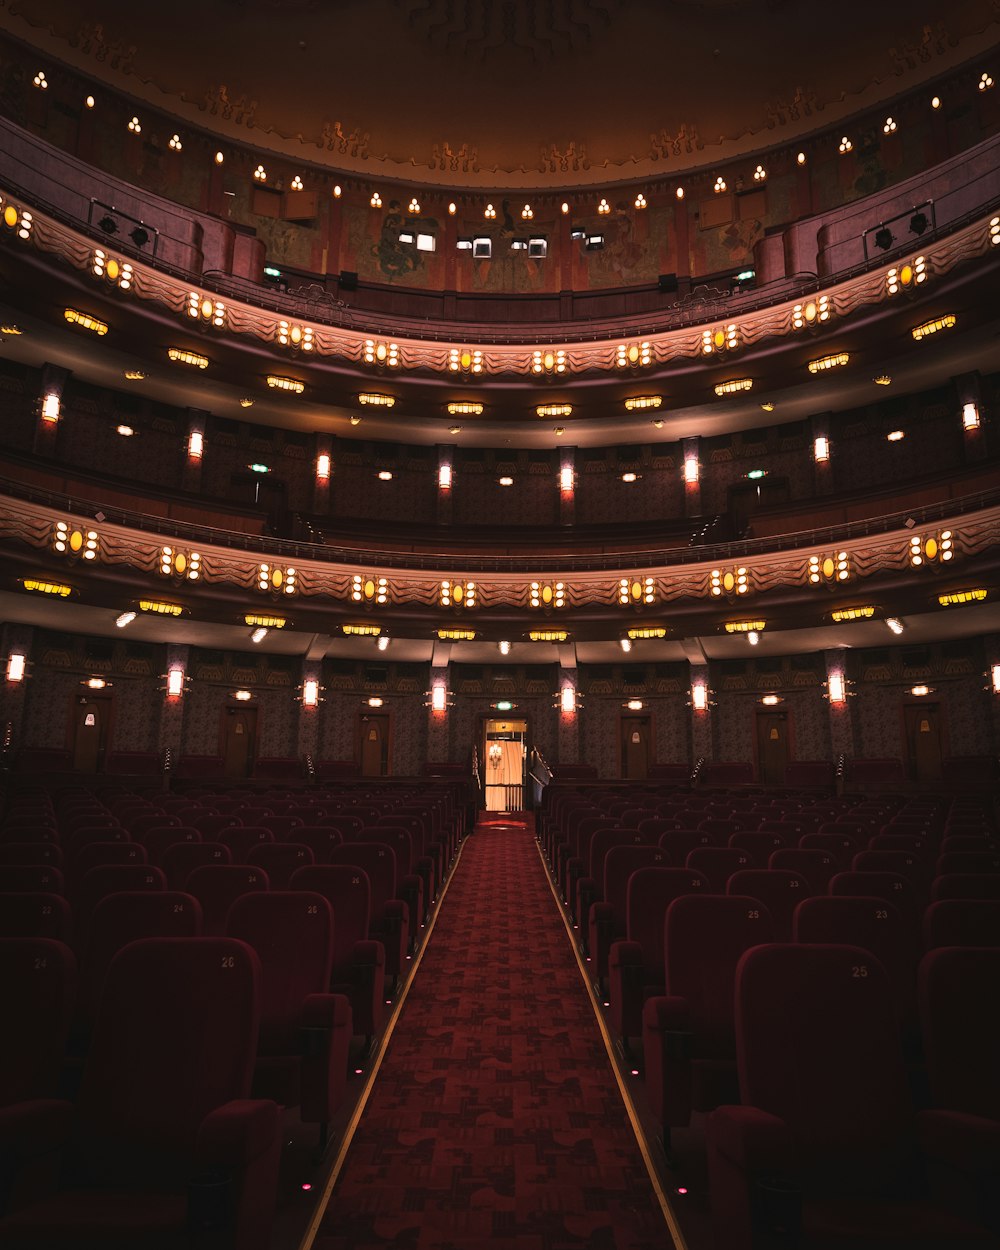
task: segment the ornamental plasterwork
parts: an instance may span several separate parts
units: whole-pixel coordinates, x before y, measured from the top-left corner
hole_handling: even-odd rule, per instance
[[[389,367],[378,362],[392,358],[399,369],[451,373],[450,352],[480,351],[483,375],[514,373],[537,377],[536,358],[560,357],[565,363],[564,376],[595,370],[618,374],[617,355],[621,340],[618,336],[601,341],[501,345],[416,339],[303,321],[301,327],[310,331],[313,357],[339,358],[366,369],[366,354],[376,362],[374,369]],[[807,331],[795,328],[796,313],[810,297],[800,297],[724,320],[724,326],[713,321],[643,336],[643,347],[650,346],[650,368],[683,359],[722,360],[724,352],[706,356],[706,342],[735,326],[740,351],[776,336],[793,336]],[[62,260],[80,271],[92,269],[96,245],[80,234],[0,191],[2,202],[31,213],[31,227],[25,244]],[[994,245],[989,216],[947,237],[929,244],[920,252],[927,280],[947,274],[954,266],[990,252]],[[888,293],[886,275],[890,266],[879,267],[823,291],[829,313],[826,326],[867,307],[899,298]],[[178,279],[133,260],[130,288],[126,295],[164,307],[180,319],[188,318],[193,296],[203,295]],[[283,318],[251,305],[226,298],[224,329],[208,333],[234,333],[275,345]],[[286,351],[277,347],[271,366],[279,370]],[[896,269],[904,264],[904,258],[895,260]]]
[[[651,615],[666,603],[701,598],[723,609],[753,601],[755,596],[782,586],[796,586],[815,592],[849,594],[853,585],[878,573],[910,572],[911,530],[904,529],[837,543],[850,557],[851,577],[830,588],[811,585],[809,556],[827,554],[830,545],[759,554],[725,562],[725,569],[738,570],[747,591],[713,594],[713,573],[719,572],[719,562],[670,565],[669,559],[642,574],[653,578],[656,600]],[[189,601],[200,583],[236,585],[246,592],[248,602],[265,603],[275,596],[258,588],[261,559],[272,560],[266,553],[236,553],[222,546],[199,545],[200,573],[198,583],[173,581],[159,573],[162,545],[155,535],[103,522],[98,528],[101,555],[95,563],[126,566],[147,576],[142,591],[168,599],[174,591]],[[531,582],[564,584],[567,608],[605,607],[617,597],[621,576],[634,577],[634,564],[617,570],[594,573],[545,569],[533,573],[467,573],[477,586],[477,606],[467,613],[470,625],[478,612],[500,607],[525,609],[526,620],[558,620],[565,609],[540,610],[529,607]],[[57,511],[11,498],[0,498],[0,539],[19,541],[37,549],[48,549],[58,521],[80,522]],[[324,598],[350,611],[357,566],[295,559],[296,597]],[[1000,506],[935,524],[951,530],[955,565],[1000,544]],[[369,576],[387,578],[391,592],[389,603],[438,608],[442,573],[378,567],[368,562],[375,553],[363,552]],[[367,606],[376,621],[382,608]],[[281,594],[279,602],[290,606],[289,598]]]

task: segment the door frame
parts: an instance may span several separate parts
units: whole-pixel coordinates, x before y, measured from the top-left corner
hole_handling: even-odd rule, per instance
[[[486,761],[483,749],[486,741],[486,724],[490,721],[502,721],[506,718],[512,721],[521,721],[525,722],[524,741],[525,751],[522,778],[522,803],[528,800],[528,769],[532,744],[532,717],[527,713],[521,712],[516,705],[509,713],[499,713],[494,710],[479,713],[477,721],[477,734],[475,742],[476,755],[479,760],[481,790],[484,804],[486,791]]]
[[[370,708],[364,705],[357,710],[355,717],[353,749],[353,759],[360,773],[363,753],[362,748],[362,725],[365,718],[372,715],[385,717],[387,722],[386,743],[386,766],[387,770],[384,776],[390,778],[393,774],[392,768],[394,749],[395,718],[391,707],[384,703],[381,708]]]
[[[220,710],[219,723],[219,755],[224,765],[226,757],[226,721],[228,717],[242,711],[252,710],[256,716],[254,728],[251,756],[248,762],[247,778],[253,777],[259,755],[258,747],[261,738],[262,708],[258,700],[254,699],[245,703],[229,701],[225,702]]]
[[[617,744],[618,766],[617,775],[620,780],[636,780],[624,778],[623,721],[630,718],[643,718],[647,720],[649,729],[647,768],[647,782],[657,764],[656,753],[656,730],[655,715],[652,708],[647,705],[640,711],[631,711],[625,708],[620,708],[617,723]]]
[[[931,694],[926,696],[913,696],[907,687],[899,706],[900,728],[900,737],[908,780],[919,783],[916,773],[916,759],[911,753],[907,730],[907,707],[933,706],[937,709],[942,766],[942,781],[944,777],[944,762],[949,753],[950,737],[947,716],[947,700],[939,688],[933,688]],[[935,783],[922,783],[930,785]]]
[[[762,715],[783,712],[786,718],[786,766],[796,761],[793,708],[784,696],[779,696],[783,702],[772,707],[765,706],[760,703],[760,697],[756,695],[753,710],[753,746],[755,775],[758,784],[763,785],[760,754],[759,719]]]
[[[76,719],[77,711],[85,702],[96,701],[106,705],[101,712],[106,712],[104,745],[102,751],[99,743],[98,758],[98,767],[94,775],[104,774],[107,759],[113,750],[116,702],[114,690],[110,683],[102,689],[91,691],[84,685],[82,690],[74,692],[70,699],[70,712],[67,723],[66,731],[67,749],[71,760],[75,760],[76,740]]]

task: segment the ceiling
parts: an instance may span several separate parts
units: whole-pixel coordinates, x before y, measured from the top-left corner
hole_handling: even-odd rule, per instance
[[[834,8],[808,0],[448,0],[176,0],[170,5],[135,4],[134,0],[35,0],[11,1],[0,14],[0,25],[39,50],[187,121],[258,147],[296,150],[310,162],[425,181],[521,186],[613,181],[716,159],[720,143],[754,149],[790,141],[941,75],[996,42],[999,14],[991,0],[921,0],[876,4],[844,0]]]

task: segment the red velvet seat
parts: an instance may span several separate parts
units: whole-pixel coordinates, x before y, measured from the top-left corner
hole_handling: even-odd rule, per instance
[[[707,888],[715,893],[724,894],[729,877],[735,872],[747,870],[756,866],[754,859],[749,852],[735,848],[723,847],[699,847],[690,851],[685,861],[685,867],[696,872],[702,873],[707,882]]]
[[[608,970],[610,1017],[614,1032],[628,1044],[629,1037],[641,1035],[643,1002],[647,992],[661,993],[664,980],[664,925],[667,909],[673,900],[685,894],[706,893],[711,889],[709,878],[692,868],[646,867],[633,872],[628,880],[625,913],[625,938],[612,944],[609,951]]]
[[[221,831],[216,840],[219,844],[229,848],[232,864],[244,864],[248,862],[248,855],[251,850],[262,843],[275,842],[274,835],[269,828],[259,825],[244,825],[239,827]]]
[[[931,900],[952,899],[1000,899],[1000,873],[954,873],[937,876],[931,884]]]
[[[570,910],[576,928],[581,931],[583,948],[587,949],[587,920],[591,903],[597,900],[603,885],[605,864],[608,852],[612,847],[654,845],[656,840],[641,830],[629,831],[613,828],[595,830],[590,842],[589,861],[585,873],[576,879],[574,894],[570,902]]]
[[[844,834],[834,834],[818,832],[812,832],[801,835],[797,844],[801,849],[822,851],[831,857],[840,871],[848,869],[854,855],[863,847],[860,839]]]
[[[0,864],[0,892],[44,892],[65,895],[65,879],[61,871],[46,864]]]
[[[925,910],[923,918],[923,938],[925,950],[946,946],[1000,946],[1000,899],[943,899],[931,903]]]
[[[628,884],[632,873],[643,867],[670,867],[672,859],[658,847],[641,844],[612,847],[606,854],[602,898],[591,904],[588,919],[588,947],[591,978],[601,984],[607,976],[609,951],[612,943],[626,934],[626,907]]]
[[[62,870],[64,862],[61,848],[55,842],[12,842],[0,844],[0,866],[11,864],[44,865]]]
[[[973,851],[950,851],[938,857],[935,867],[935,874],[941,876],[952,874],[1000,874],[1000,852],[984,849]]]
[[[164,890],[155,892],[139,891],[123,891],[107,895],[96,906],[91,917],[81,960],[77,1021],[80,1040],[88,1037],[96,1013],[107,972],[116,954],[132,941],[150,937],[196,937],[202,934],[202,914],[200,904],[192,895],[183,892]]]
[[[786,869],[748,869],[734,873],[727,882],[726,893],[738,896],[749,896],[759,901],[770,914],[776,940],[785,941],[791,938],[793,916],[795,909],[802,899],[810,894],[809,882],[800,874]]]
[[[769,855],[774,851],[788,845],[782,834],[758,830],[741,830],[730,835],[728,842],[728,847],[748,854],[753,862],[765,864]]]
[[[91,869],[76,883],[71,896],[74,906],[78,944],[85,942],[90,920],[96,907],[105,896],[121,891],[147,891],[158,892],[167,889],[167,879],[162,870],[156,866],[139,864],[114,864],[98,866]]]
[[[379,1029],[384,1011],[385,952],[381,942],[368,939],[371,909],[371,886],[365,871],[350,865],[317,865],[300,869],[292,876],[291,889],[319,892],[331,904],[334,916],[334,937],[330,987],[333,991],[346,993],[350,997],[354,1030],[370,1039]]]
[[[788,870],[798,873],[809,882],[811,892],[815,894],[825,893],[831,878],[838,870],[838,865],[835,859],[823,850],[811,848],[787,847],[772,853],[768,860],[767,867]]]
[[[162,828],[177,828],[183,823],[178,815],[161,812],[153,812],[146,814],[130,816],[127,821],[122,822],[128,830],[133,839],[141,841],[145,834],[153,829]]]
[[[43,938],[71,944],[73,928],[71,907],[65,898],[54,893],[21,891],[0,893],[0,938]]]
[[[254,1089],[257,1095],[271,1097],[283,1105],[299,1105],[302,1121],[320,1125],[320,1147],[326,1144],[327,1127],[343,1100],[346,1086],[348,1053],[353,1030],[349,997],[329,992],[333,953],[334,913],[327,899],[321,894],[300,890],[243,895],[232,904],[227,923],[227,935],[245,942],[256,950],[262,971],[261,1018]]]
[[[259,1021],[260,973],[257,957],[247,945],[229,939],[155,938],[134,942],[120,952],[109,969],[77,1103],[37,1103],[21,1120],[21,1163],[27,1165],[48,1158],[60,1162],[57,1186],[49,1193],[8,1209],[0,1223],[0,1243],[10,1250],[44,1246],[48,1250],[185,1244],[184,1237],[237,1250],[267,1250],[274,1207],[280,1146],[279,1109],[273,1102],[249,1098]]]
[[[291,877],[299,868],[310,866],[315,862],[312,849],[308,845],[301,843],[263,841],[255,843],[247,853],[246,864],[261,868],[266,872],[272,890],[288,890]]]
[[[25,935],[17,937],[0,937],[0,983],[3,987],[4,1025],[0,1032],[0,1109],[12,1108],[9,1118],[0,1112],[0,1159],[7,1163],[9,1149],[18,1150],[19,1142],[9,1140],[9,1134],[16,1132],[21,1116],[14,1114],[15,1105],[54,1097],[65,1051],[77,980],[77,966],[72,952],[62,941]]]
[[[411,936],[425,923],[428,901],[425,895],[423,878],[414,872],[413,867],[416,857],[410,833],[405,827],[381,825],[367,829],[356,835],[353,841],[383,843],[391,847],[394,853],[397,875],[397,893],[399,898],[406,903],[410,920]],[[332,852],[329,862],[333,862]]]
[[[723,1103],[738,1100],[734,1014],[734,989],[737,963],[746,949],[773,940],[773,924],[767,908],[751,897],[689,894],[674,900],[667,909],[664,931],[665,953],[665,995],[648,998],[643,1009],[644,1076],[648,1100],[668,1139],[671,1128],[687,1126],[693,1111],[707,1111]]]
[[[82,878],[90,869],[105,865],[126,864],[144,865],[148,862],[146,850],[141,844],[129,841],[118,842],[92,842],[82,847],[73,854],[70,865],[70,875],[76,879]]]
[[[241,826],[242,822],[238,815],[234,813],[208,813],[190,818],[189,822],[190,826],[198,830],[204,840],[215,840],[223,830]]]
[[[208,936],[219,936],[225,933],[228,913],[234,901],[243,894],[269,890],[269,880],[265,870],[249,865],[223,864],[207,864],[195,868],[189,875],[184,885],[184,890],[195,897],[201,905],[203,920],[203,931]]]
[[[984,1223],[989,1223],[1000,1243],[1000,1218],[996,1207],[997,1178],[1000,1173],[1000,1067],[997,1063],[997,1039],[1000,1034],[1000,950],[996,947],[942,947],[926,953],[919,970],[919,999],[932,1106],[918,1115],[920,1141],[929,1160],[946,1171],[966,1211]]]
[[[6,823],[0,833],[0,844],[5,844],[11,842],[33,842],[59,844],[60,832],[53,824],[43,823],[28,823],[19,821]]]
[[[707,1117],[708,1160],[715,1244],[728,1250],[749,1250],[784,1228],[788,1243],[808,1245],[898,1245],[910,1250],[990,1243],[975,1221],[927,1201],[917,1151],[916,1128],[890,988],[884,969],[867,951],[848,945],[759,945],[742,955],[736,974],[736,1034],[741,1106],[721,1106]]]
[[[276,840],[294,840],[296,830],[304,823],[298,816],[278,815],[269,814],[261,818],[257,823],[270,830]],[[249,823],[243,815],[240,816],[244,824]]]
[[[330,865],[348,865],[360,868],[366,873],[371,887],[371,911],[369,936],[380,941],[384,947],[386,975],[391,981],[400,975],[410,944],[410,913],[407,904],[399,897],[395,854],[390,845],[380,841],[368,842],[345,842],[330,852]]]
[[[227,847],[217,842],[187,842],[171,845],[162,852],[160,863],[167,878],[168,888],[180,890],[184,889],[189,876],[198,867],[215,864],[226,865],[231,864],[231,853]]]
[[[195,827],[186,825],[169,828],[155,828],[147,832],[141,840],[141,844],[146,848],[149,862],[160,864],[164,854],[169,847],[184,843],[198,843],[202,841],[202,835]]]

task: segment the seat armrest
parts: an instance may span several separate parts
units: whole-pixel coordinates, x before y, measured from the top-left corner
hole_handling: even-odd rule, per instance
[[[199,1127],[196,1146],[196,1161],[198,1168],[207,1170],[243,1168],[266,1153],[273,1145],[279,1126],[279,1108],[277,1102],[261,1099],[239,1099],[228,1102],[210,1112],[202,1121]]]
[[[791,1135],[784,1120],[751,1106],[723,1106],[710,1113],[708,1120],[708,1131],[715,1148],[746,1172],[783,1172],[791,1168],[794,1156]]]

